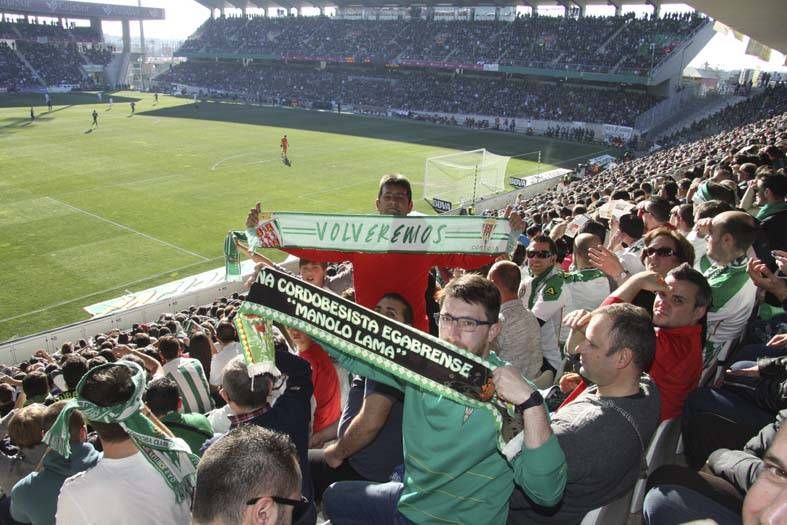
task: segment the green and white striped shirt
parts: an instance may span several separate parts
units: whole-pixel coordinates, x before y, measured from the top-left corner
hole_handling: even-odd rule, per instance
[[[198,413],[203,414],[213,409],[213,405],[208,384],[202,365],[197,359],[180,357],[167,362],[162,367],[167,376],[177,383],[183,406],[183,413]]]

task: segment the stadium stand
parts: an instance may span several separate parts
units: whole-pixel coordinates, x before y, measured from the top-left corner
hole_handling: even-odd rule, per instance
[[[605,17],[569,18],[565,17],[521,16],[514,21],[441,21],[418,19],[389,21],[337,20],[321,17],[272,19],[263,17],[227,17],[210,19],[185,42],[178,53],[249,53],[268,54],[276,57],[361,63],[375,62],[450,64],[501,63],[512,65],[547,66],[556,69],[574,69],[581,65],[593,70],[609,69],[613,66],[642,73],[648,69],[653,58],[656,64],[706,20],[697,14],[667,15],[663,18]]]
[[[0,44],[3,48],[1,61],[8,64],[6,68],[0,68],[0,86],[10,89],[22,88],[26,86],[34,86],[42,82],[47,85],[79,85],[85,88],[93,86],[91,79],[83,73],[82,66],[89,64],[106,66],[112,59],[113,51],[111,47],[102,45],[100,33],[89,27],[73,27],[68,29],[56,24],[46,24],[30,23],[23,20],[18,22],[0,22],[0,38],[10,41],[10,46],[6,43]]]
[[[542,82],[496,77],[478,77],[431,73],[423,71],[391,72],[383,76],[378,73],[250,64],[246,66],[237,62],[212,62],[188,61],[173,68],[156,79],[161,83],[184,84],[201,88],[208,92],[239,94],[245,99],[305,107],[331,107],[330,103],[336,101],[357,106],[367,106],[405,111],[425,111],[487,115],[501,117],[548,118],[565,121],[604,122],[632,126],[637,115],[655,103],[659,98],[642,93],[602,87],[591,89],[551,82]],[[495,92],[493,97],[483,95]]]

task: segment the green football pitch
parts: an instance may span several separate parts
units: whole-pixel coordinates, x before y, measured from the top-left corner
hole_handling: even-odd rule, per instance
[[[53,95],[54,110],[48,112],[42,96],[0,95],[0,342],[87,318],[84,306],[221,266],[223,239],[228,230],[242,227],[245,211],[259,199],[265,209],[341,213],[373,213],[378,181],[383,173],[403,172],[413,181],[416,210],[433,213],[421,196],[425,158],[484,147],[495,153],[516,156],[509,164],[508,174],[523,176],[555,166],[570,166],[607,151],[601,147],[504,133],[314,111],[204,102],[197,108],[188,100],[161,95],[156,105],[151,94],[124,92],[113,94],[113,108],[92,93]],[[291,166],[282,164],[278,141],[284,133],[289,136]],[[98,127],[91,126],[93,109],[98,112]],[[137,103],[134,115],[129,107],[132,99]],[[541,164],[537,165],[535,151],[541,151]],[[29,119],[32,104],[37,118]],[[281,253],[270,253],[271,258],[281,259]]]

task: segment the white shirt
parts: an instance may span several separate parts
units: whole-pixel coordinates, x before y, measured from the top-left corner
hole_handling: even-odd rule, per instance
[[[213,356],[211,363],[211,368],[209,382],[212,385],[222,386],[223,368],[235,357],[241,355],[241,348],[239,342],[233,342],[224,346],[223,349]]]
[[[56,524],[61,525],[148,525],[181,525],[190,523],[189,498],[177,503],[173,492],[155,468],[139,453],[120,459],[110,459],[103,457],[94,467],[69,478],[64,483],[59,495],[56,514]]]

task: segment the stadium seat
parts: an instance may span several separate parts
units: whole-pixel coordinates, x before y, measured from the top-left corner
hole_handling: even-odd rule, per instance
[[[680,418],[676,417],[662,422],[657,429],[647,449],[646,454],[647,474],[650,475],[656,468],[672,462],[675,458],[677,446],[681,431]],[[630,509],[630,513],[634,514],[641,511],[645,495],[646,479],[639,479],[634,487],[633,492]]]

